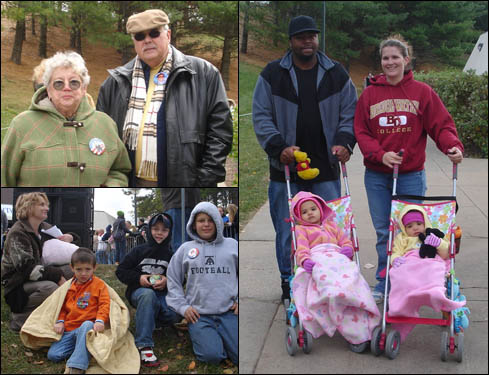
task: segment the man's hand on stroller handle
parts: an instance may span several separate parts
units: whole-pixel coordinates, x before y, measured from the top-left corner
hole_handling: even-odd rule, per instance
[[[290,146],[282,150],[282,151],[280,155],[280,162],[283,164],[287,165],[295,161],[294,151],[299,150],[301,149],[297,146]]]
[[[350,153],[346,147],[339,145],[334,145],[332,148],[332,154],[336,156],[338,160],[342,163],[345,163],[349,161],[350,157]]]

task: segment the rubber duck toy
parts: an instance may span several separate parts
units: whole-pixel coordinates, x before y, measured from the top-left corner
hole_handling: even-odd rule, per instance
[[[310,165],[311,160],[307,157],[307,153],[300,151],[294,151],[294,156],[296,160],[297,164],[296,169],[297,169],[297,173],[299,177],[305,180],[309,180],[313,179],[318,176],[320,172],[318,168],[311,168]]]

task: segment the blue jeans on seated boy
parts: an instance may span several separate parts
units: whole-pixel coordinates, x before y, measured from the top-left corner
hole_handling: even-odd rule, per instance
[[[385,277],[383,278],[378,274],[387,266],[387,244],[389,237],[389,227],[390,221],[393,180],[392,174],[388,174],[366,169],[364,180],[368,199],[370,215],[376,232],[377,238],[376,249],[378,256],[378,265],[376,274],[376,278],[378,282],[374,289],[374,291],[384,294],[385,290]],[[426,189],[426,175],[424,169],[423,171],[400,174],[398,176],[396,191],[396,195],[411,195],[424,196]],[[416,203],[422,203],[417,200],[405,200]]]
[[[91,356],[86,346],[86,335],[89,330],[93,329],[94,323],[90,321],[86,321],[78,328],[68,332],[65,331],[59,341],[53,343],[50,348],[47,355],[48,359],[54,362],[59,362],[69,357],[67,363],[67,367],[70,367],[85,370],[88,368]]]
[[[135,317],[136,327],[135,342],[136,348],[150,347],[154,347],[154,342],[152,336],[154,330],[157,322],[163,325],[171,325],[180,321],[179,315],[168,307],[166,300],[167,291],[159,291],[142,287],[135,290],[131,296],[131,302],[137,309]]]
[[[228,357],[234,364],[238,364],[238,316],[232,310],[219,315],[201,315],[197,322],[188,324],[189,333],[192,341],[194,353],[199,361],[217,364]]]
[[[287,280],[291,274],[291,262],[290,258],[291,244],[291,236],[290,223],[285,221],[290,216],[289,212],[286,182],[270,181],[268,193],[269,199],[270,212],[276,235],[275,243],[276,249],[276,256],[282,280]],[[336,199],[341,196],[341,183],[340,180],[329,181],[314,183],[310,181],[302,181],[299,183],[290,183],[292,197],[300,191],[308,191],[321,197],[326,201]]]

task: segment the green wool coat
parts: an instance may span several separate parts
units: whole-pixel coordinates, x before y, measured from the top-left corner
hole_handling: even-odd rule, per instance
[[[67,119],[58,112],[47,98],[46,88],[40,88],[34,95],[29,109],[19,114],[12,120],[1,148],[1,186],[50,186],[83,187],[115,186],[122,187],[128,186],[128,174],[131,169],[131,163],[125,146],[118,136],[117,125],[107,114],[97,111],[89,105],[86,96],[82,99],[74,121],[83,123],[82,127],[66,126]],[[89,141],[94,138],[99,138],[104,142],[106,150],[102,155],[96,155],[89,148]],[[85,167],[80,168],[83,162]]]

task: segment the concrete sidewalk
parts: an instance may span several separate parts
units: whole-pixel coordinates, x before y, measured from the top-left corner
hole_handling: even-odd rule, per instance
[[[313,342],[312,352],[308,355],[300,351],[293,357],[288,356],[285,346],[285,313],[280,301],[281,292],[279,272],[275,256],[275,234],[270,217],[268,202],[261,208],[240,234],[240,273],[239,368],[241,374],[260,373],[487,373],[488,363],[488,291],[488,161],[484,159],[466,159],[459,165],[457,187],[457,199],[459,206],[456,222],[462,227],[463,233],[460,255],[456,259],[456,273],[462,284],[462,292],[467,298],[470,311],[470,326],[465,333],[463,362],[458,364],[452,354],[446,363],[440,360],[441,333],[443,329],[436,326],[417,326],[401,346],[398,357],[391,361],[384,355],[376,357],[368,350],[361,355],[350,351],[346,342],[338,332],[331,338],[325,335]],[[348,178],[359,242],[362,274],[372,288],[375,284],[375,268],[367,269],[363,266],[367,263],[377,265],[377,257],[375,249],[376,235],[371,222],[363,180],[364,169],[362,156],[357,146],[354,154],[347,164]],[[447,157],[441,154],[433,142],[428,140],[426,168],[428,189],[426,196],[452,195],[452,165]],[[438,317],[430,308],[421,311],[422,317]]]

